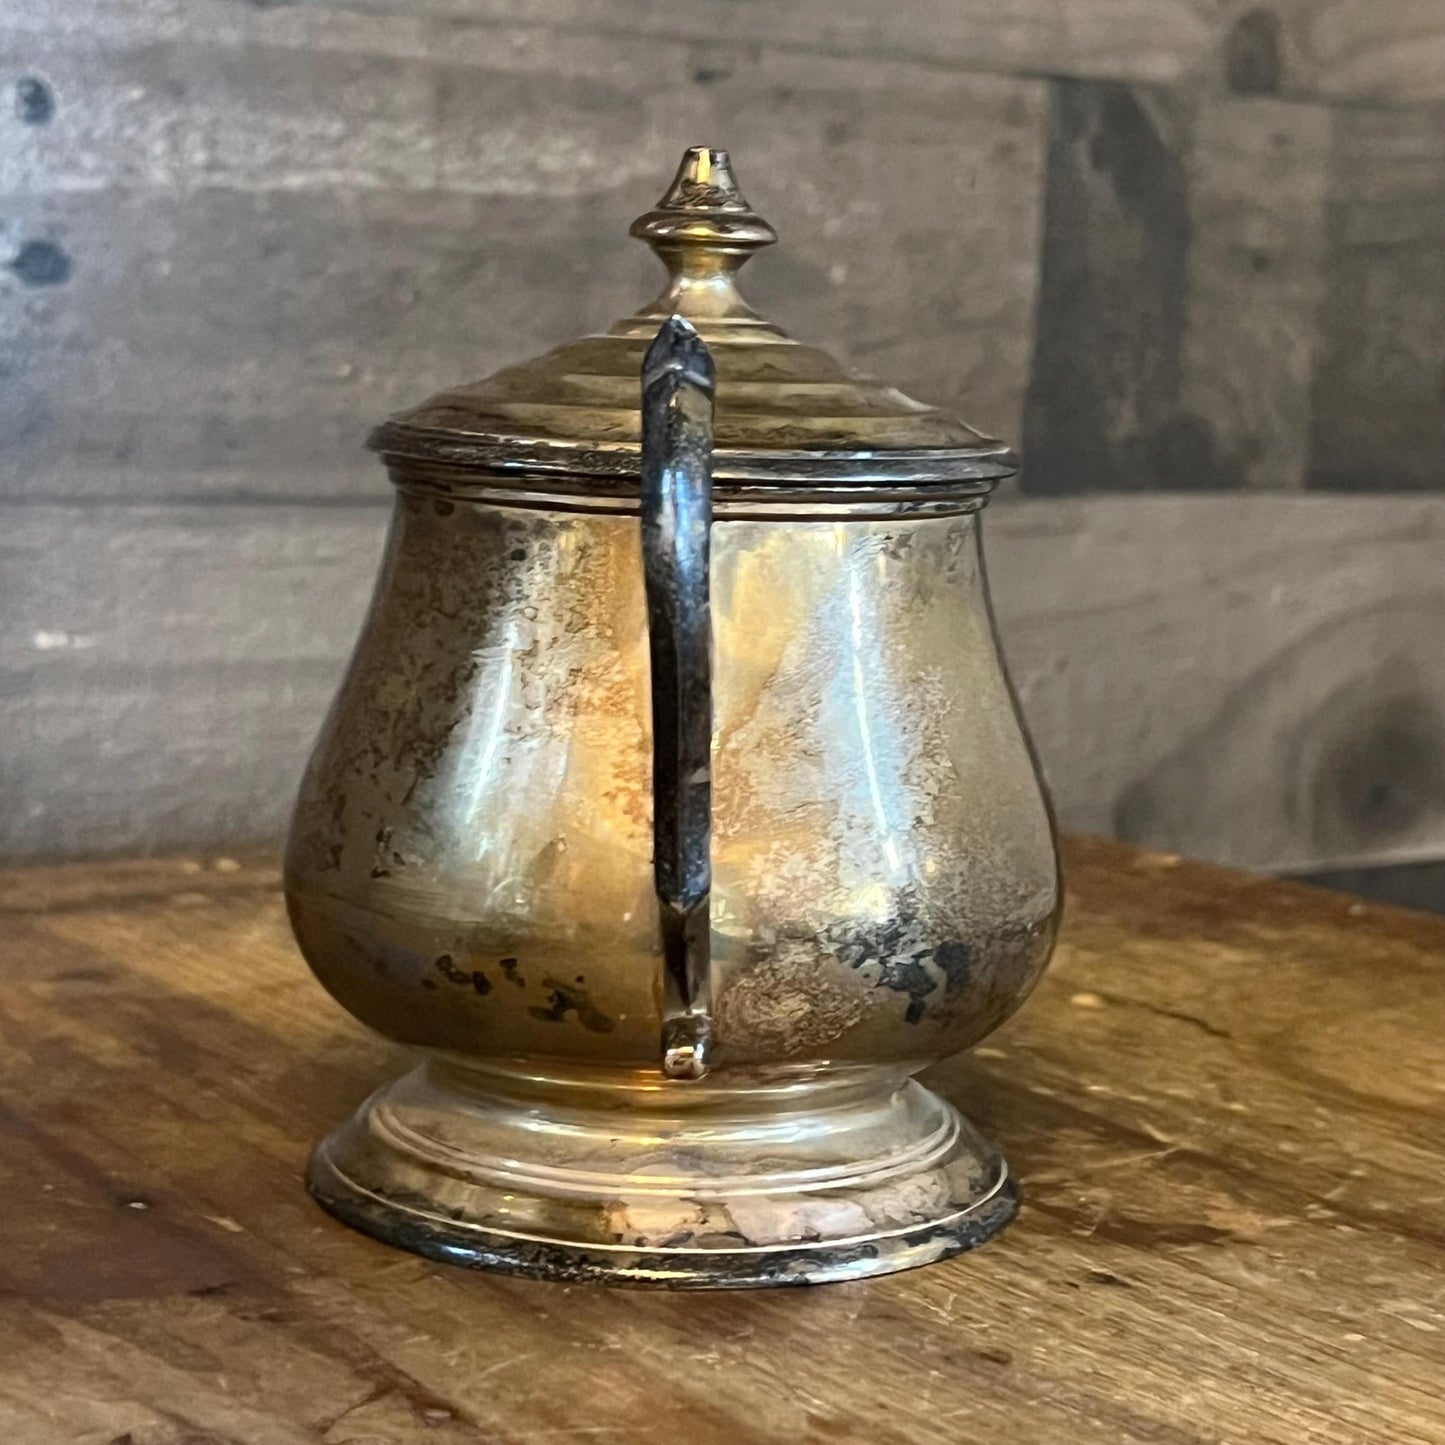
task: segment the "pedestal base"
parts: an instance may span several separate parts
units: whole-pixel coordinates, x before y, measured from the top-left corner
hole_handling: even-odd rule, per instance
[[[313,1152],[307,1186],[325,1209],[366,1234],[439,1261],[548,1279],[678,1288],[723,1288],[816,1283],[888,1273],[948,1257],[987,1240],[1011,1219],[1018,1199],[1003,1159],[952,1107],[915,1082],[874,1072],[768,1087],[573,1080],[467,1070],[431,1063],[381,1090]]]

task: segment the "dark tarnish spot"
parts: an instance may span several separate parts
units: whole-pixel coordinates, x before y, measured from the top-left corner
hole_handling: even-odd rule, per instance
[[[71,260],[64,250],[53,242],[32,240],[24,243],[14,257],[6,265],[26,285],[37,287],[60,285],[69,280],[73,269]]]
[[[1281,44],[1281,25],[1278,15],[1266,8],[1250,9],[1238,19],[1226,40],[1225,51],[1226,78],[1230,90],[1239,95],[1271,95],[1279,93],[1282,75]]]
[[[935,961],[946,977],[946,994],[951,996],[965,989],[970,984],[975,955],[975,950],[963,941],[952,941],[940,945],[935,952]]]
[[[329,824],[318,819],[315,824],[312,837],[307,846],[310,865],[318,871],[339,869],[344,852],[343,829],[346,807],[346,795],[338,794],[331,797],[329,809],[323,809],[329,816]],[[333,841],[325,844],[324,839],[330,837]]]
[[[874,986],[904,993],[909,997],[904,1019],[911,1024],[919,1023],[925,1011],[925,999],[938,987],[938,981],[927,969],[926,962],[931,950],[907,945],[914,932],[908,919],[899,919],[866,936],[848,932],[839,936],[825,935],[823,941],[843,964],[856,970],[875,965],[880,970]]]
[[[513,985],[520,987],[525,987],[525,981],[519,972],[519,963],[517,957],[507,957],[500,960],[499,965],[506,980]]]
[[[562,983],[549,976],[543,979],[544,986],[550,991],[548,1006],[531,1006],[528,1011],[532,1017],[544,1021],[563,1022],[569,1013],[574,1013],[583,1027],[593,1032],[606,1033],[613,1029],[615,1022],[593,1004],[586,989],[575,985]]]
[[[905,1013],[905,1021],[911,1024],[919,1023],[925,1014],[925,999],[936,989],[936,980],[916,957],[894,960],[881,961],[880,986],[906,993],[910,997]]]
[[[401,853],[391,848],[392,827],[381,827],[375,834],[376,851],[374,864],[369,875],[374,879],[388,878],[393,876],[393,869],[405,866],[405,860]]]
[[[54,92],[46,82],[36,77],[24,77],[17,82],[15,97],[15,114],[22,123],[39,126],[48,125],[53,118],[55,110]]]
[[[732,73],[730,69],[699,65],[692,69],[692,78],[696,83],[705,85],[714,83],[729,78]]]
[[[479,995],[484,996],[491,992],[492,984],[481,970],[470,970],[457,965],[450,954],[443,954],[434,960],[434,966],[438,972],[450,982],[462,986],[469,986]]]
[[[842,963],[855,969],[875,964],[879,971],[876,986],[904,993],[910,998],[903,1018],[912,1025],[921,1022],[927,1010],[927,1000],[942,986],[942,997],[947,1000],[968,989],[976,954],[967,943],[953,939],[936,945],[916,943],[921,930],[914,918],[904,915],[868,936],[826,940]]]

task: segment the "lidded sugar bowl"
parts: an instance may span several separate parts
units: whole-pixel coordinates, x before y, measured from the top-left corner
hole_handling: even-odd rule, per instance
[[[1061,899],[1053,823],[996,645],[979,545],[980,508],[1016,461],[1001,444],[787,336],[747,307],[736,287],[738,268],[775,233],[743,200],[724,151],[696,148],[659,204],[632,225],[669,270],[661,296],[609,330],[438,396],[382,425],[371,438],[398,489],[392,529],[364,632],[307,770],[286,854],[286,891],[295,938],[318,979],[354,1017],[419,1054],[416,1070],[379,1091],[314,1151],[307,1183],[324,1207],[361,1230],[436,1259],[546,1277],[697,1288],[817,1282],[893,1271],[968,1249],[1008,1222],[1017,1194],[999,1152],[913,1074],[986,1036],[1030,993],[1052,950]]]

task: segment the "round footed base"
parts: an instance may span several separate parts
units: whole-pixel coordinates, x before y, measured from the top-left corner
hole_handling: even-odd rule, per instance
[[[730,1288],[821,1283],[889,1273],[950,1257],[987,1240],[1014,1216],[1018,1196],[1003,1159],[953,1108],[917,1083],[868,1072],[848,1081],[739,1089],[693,1084],[583,1084],[458,1069],[432,1063],[382,1089],[313,1152],[306,1181],[316,1199],[340,1220],[378,1239],[439,1261],[554,1280],[677,1288]]]

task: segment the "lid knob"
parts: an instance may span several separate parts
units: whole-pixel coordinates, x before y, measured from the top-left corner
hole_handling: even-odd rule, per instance
[[[679,315],[696,320],[754,320],[755,314],[736,292],[734,274],[755,250],[777,241],[776,231],[747,204],[735,179],[727,150],[694,146],[685,153],[674,180],[655,208],[633,221],[630,234],[647,241],[670,271],[670,285],[643,315]]]

